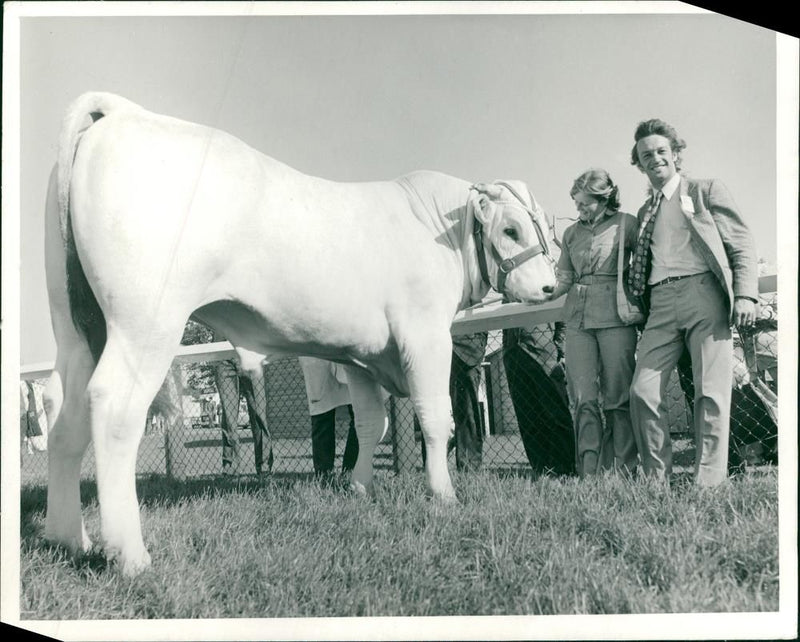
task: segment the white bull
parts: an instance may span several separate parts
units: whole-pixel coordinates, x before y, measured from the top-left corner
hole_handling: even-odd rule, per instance
[[[218,130],[152,113],[119,96],[88,92],[71,104],[63,122],[57,165],[52,174],[48,196],[46,232],[46,268],[52,320],[58,348],[55,368],[46,390],[50,426],[46,537],[77,552],[90,546],[80,513],[79,474],[81,460],[91,438],[95,449],[102,538],[107,558],[118,560],[124,573],[133,575],[151,563],[142,538],[135,482],[136,456],[148,408],[166,375],[190,315],[224,335],[239,351],[245,366],[277,353],[305,354],[346,364],[361,451],[351,479],[355,490],[371,491],[373,454],[386,422],[380,386],[397,395],[411,396],[427,447],[426,479],[433,497],[455,499],[446,463],[447,442],[452,426],[448,381],[451,352],[450,326],[457,311],[483,298],[491,284],[516,300],[541,303],[554,285],[553,262],[547,247],[548,223],[524,184],[478,185],[428,170],[385,182],[339,183],[304,175]]]

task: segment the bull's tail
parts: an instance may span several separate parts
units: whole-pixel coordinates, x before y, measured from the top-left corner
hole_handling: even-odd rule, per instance
[[[107,93],[93,92],[82,95],[71,104],[63,121],[60,137],[57,170],[57,186],[59,222],[66,255],[66,284],[71,317],[76,330],[85,337],[95,363],[99,360],[105,346],[107,336],[105,317],[87,279],[78,254],[72,228],[70,204],[70,188],[74,161],[81,137],[94,123],[113,112],[140,110],[138,105],[121,97]],[[162,386],[153,403],[155,411],[165,416],[172,416],[177,410],[171,401],[166,386]]]
[[[92,92],[82,95],[71,104],[63,121],[59,141],[57,185],[59,221],[66,254],[66,283],[71,316],[76,329],[85,336],[95,362],[99,359],[106,342],[106,325],[104,316],[87,280],[77,252],[71,224],[70,203],[70,188],[73,164],[81,136],[96,121],[112,112],[122,109],[140,109],[134,103],[112,94]]]

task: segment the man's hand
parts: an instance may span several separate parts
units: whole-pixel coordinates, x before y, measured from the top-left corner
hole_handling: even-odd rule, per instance
[[[756,303],[750,299],[738,297],[734,299],[733,316],[734,324],[738,327],[748,328],[753,325],[756,319]]]

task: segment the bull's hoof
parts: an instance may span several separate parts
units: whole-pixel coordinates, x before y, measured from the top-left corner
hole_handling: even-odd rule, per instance
[[[430,497],[432,501],[438,504],[446,506],[454,506],[460,504],[460,502],[454,492],[453,493],[441,494],[432,494]]]
[[[437,489],[435,490],[428,487],[426,491],[426,494],[429,499],[434,502],[441,505],[455,505],[460,503],[456,495],[454,488],[450,485],[443,489]]]
[[[120,555],[113,556],[117,565],[123,576],[132,578],[138,575],[151,566],[151,555],[144,549],[137,554],[124,556]]]
[[[365,497],[372,497],[374,494],[374,486],[372,483],[365,485],[355,480],[351,480],[349,487],[350,492],[358,496]]]

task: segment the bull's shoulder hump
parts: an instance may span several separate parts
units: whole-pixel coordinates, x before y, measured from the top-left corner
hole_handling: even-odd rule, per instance
[[[403,175],[394,179],[393,181],[408,191],[421,194],[426,193],[430,194],[437,193],[457,192],[460,193],[466,189],[471,184],[467,181],[439,171],[431,170],[418,170]]]
[[[454,177],[441,171],[421,169],[406,173],[394,179],[397,183],[438,183],[456,181],[462,181]]]

